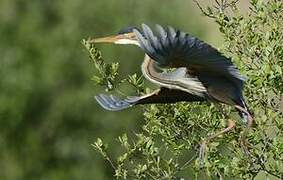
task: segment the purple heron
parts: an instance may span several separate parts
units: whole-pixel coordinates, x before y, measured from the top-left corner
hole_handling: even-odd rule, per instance
[[[244,81],[245,78],[241,75],[239,71],[229,58],[220,53],[217,49],[189,34],[175,29],[171,27],[164,28],[160,25],[156,25],[156,33],[153,32],[147,25],[143,24],[141,29],[134,27],[130,27],[120,31],[117,35],[90,40],[91,43],[104,43],[127,44],[131,44],[139,46],[146,54],[141,68],[143,75],[150,81],[161,87],[149,94],[137,97],[129,97],[125,99],[120,99],[112,95],[107,95],[101,94],[95,97],[98,103],[105,109],[113,111],[121,110],[139,104],[164,103],[174,103],[182,101],[190,102],[197,101],[209,101],[215,103],[223,103],[234,107],[242,118],[247,124],[248,128],[252,126],[253,118],[245,102],[242,94]],[[233,120],[229,119],[228,127],[206,139],[203,144],[208,141],[234,128],[235,124]],[[164,68],[175,68],[170,72],[163,71]]]

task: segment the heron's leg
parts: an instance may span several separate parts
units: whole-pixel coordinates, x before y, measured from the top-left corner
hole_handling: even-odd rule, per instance
[[[200,149],[199,157],[201,165],[203,165],[204,161],[204,156],[205,152],[206,144],[213,139],[227,132],[228,132],[233,129],[236,125],[234,121],[230,119],[228,121],[228,126],[224,129],[208,137],[204,140],[203,141],[201,144]]]
[[[241,133],[240,138],[240,144],[243,150],[246,155],[250,155],[250,151],[249,151],[247,143],[246,138],[248,132],[251,128],[253,124],[253,118],[249,112],[244,108],[240,106],[237,105],[234,107],[241,111],[245,113],[247,116],[247,128]]]

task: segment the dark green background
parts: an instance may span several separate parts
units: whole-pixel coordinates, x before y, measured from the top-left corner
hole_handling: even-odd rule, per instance
[[[217,46],[221,45],[220,36],[216,26],[205,17],[201,16],[196,6],[189,0],[139,0],[95,0],[91,1],[83,0],[39,0],[35,1],[17,0],[0,0],[0,7],[0,146],[0,179],[107,179],[112,179],[113,172],[110,167],[93,148],[91,145],[99,136],[111,145],[110,154],[114,155],[119,152],[117,137],[125,132],[138,132],[143,122],[142,111],[139,107],[116,113],[106,111],[99,107],[92,97],[96,94],[103,91],[90,80],[95,71],[81,42],[83,38],[103,36],[115,33],[125,26],[146,23],[152,26],[157,23],[177,27]],[[106,60],[117,61],[121,63],[122,76],[138,72],[143,58],[143,53],[138,48],[134,47],[107,45],[99,46]]]

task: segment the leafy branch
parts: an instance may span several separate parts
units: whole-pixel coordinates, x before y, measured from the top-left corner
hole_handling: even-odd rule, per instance
[[[245,94],[248,103],[254,113],[257,126],[247,134],[247,142],[251,150],[248,157],[243,151],[239,139],[244,126],[237,126],[234,130],[210,143],[206,150],[204,169],[200,168],[196,157],[198,145],[202,138],[214,133],[225,127],[226,119],[213,105],[200,103],[185,103],[144,106],[144,124],[141,131],[129,140],[128,135],[124,135],[118,138],[124,151],[116,158],[110,158],[107,153],[101,140],[95,143],[95,148],[111,165],[115,170],[115,177],[125,179],[178,179],[190,177],[194,175],[197,180],[203,171],[208,178],[225,178],[253,179],[263,172],[268,176],[282,178],[283,172],[283,113],[282,109],[283,85],[282,73],[283,69],[283,50],[282,46],[283,38],[282,20],[283,16],[283,2],[278,0],[270,0],[266,3],[260,0],[251,0],[248,16],[241,15],[237,10],[237,0],[214,0],[214,5],[204,8],[197,0],[193,0],[205,16],[215,19],[224,38],[222,52],[229,56],[249,78],[246,83]],[[143,79],[135,74],[127,77],[120,81],[117,80],[118,72],[118,65],[105,64],[100,52],[92,45],[83,40],[83,43],[88,50],[98,72],[97,83],[111,90],[117,88],[117,83],[128,82],[139,94],[145,92]],[[237,119],[237,115],[231,111],[232,118]]]
[[[206,6],[206,10],[200,3],[199,0],[193,0],[194,2],[202,13],[204,15],[210,18],[217,19],[222,16],[226,14],[226,12],[229,8],[234,9],[235,9],[237,4],[240,1],[238,0],[214,0],[215,4],[210,7],[211,6]]]
[[[93,43],[91,43],[87,40],[82,40],[82,43],[85,47],[89,53],[89,56],[92,61],[94,65],[96,70],[98,71],[97,75],[93,75],[92,80],[97,84],[104,87],[106,91],[110,91],[113,90],[120,81],[118,81],[118,73],[119,63],[105,63],[105,62],[101,55],[101,52],[97,49]]]
[[[96,45],[89,40],[82,39],[82,43],[88,52],[89,56],[92,61],[96,71],[97,71],[96,75],[93,76],[92,79],[96,84],[101,86],[105,88],[105,91],[111,91],[117,89],[118,86],[123,83],[126,82],[132,86],[136,90],[138,94],[144,92],[144,80],[142,76],[138,77],[137,74],[129,75],[127,78],[119,79],[119,63],[115,62],[111,63],[106,63],[97,47],[94,46]]]

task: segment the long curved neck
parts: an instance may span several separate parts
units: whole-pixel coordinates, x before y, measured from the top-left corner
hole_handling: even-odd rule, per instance
[[[150,81],[154,83],[164,87],[171,88],[180,89],[178,88],[178,84],[177,82],[172,75],[173,74],[168,73],[164,73],[158,68],[158,64],[147,55],[145,55],[144,61],[142,64],[142,72],[145,77],[146,78]]]
[[[171,89],[176,89],[184,91],[189,93],[192,94],[203,97],[205,95],[206,89],[203,85],[199,80],[198,78],[192,77],[188,74],[187,75],[187,70],[184,66],[184,68],[179,68],[172,72],[162,72],[155,61],[148,56],[146,54],[144,61],[142,65],[142,72],[145,77],[146,78],[150,81],[162,87],[165,87]]]

